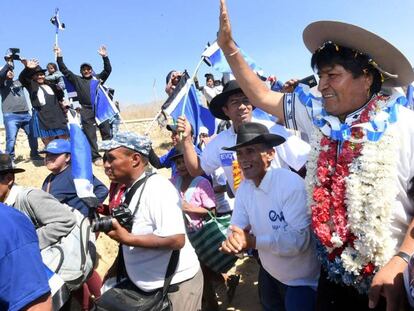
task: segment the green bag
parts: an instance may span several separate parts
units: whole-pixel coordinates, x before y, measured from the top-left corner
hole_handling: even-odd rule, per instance
[[[201,229],[192,233],[188,233],[189,240],[194,248],[198,257],[201,262],[212,270],[218,273],[225,273],[231,268],[238,259],[236,256],[223,253],[219,251],[222,243],[227,237],[227,230],[230,225],[231,215],[227,215],[216,217],[209,211],[210,220],[206,221]]]

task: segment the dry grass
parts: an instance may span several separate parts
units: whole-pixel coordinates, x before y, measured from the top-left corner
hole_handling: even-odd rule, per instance
[[[124,120],[130,120],[146,118],[151,118],[155,116],[160,110],[161,107],[163,103],[163,101],[157,101],[159,102],[154,102],[142,105],[136,106],[138,105],[125,105],[125,107],[121,105],[120,110],[121,108],[121,115]]]

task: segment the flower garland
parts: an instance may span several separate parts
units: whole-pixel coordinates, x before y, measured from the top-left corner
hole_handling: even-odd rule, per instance
[[[341,143],[323,135],[320,130],[315,130],[311,137],[311,143],[312,149],[309,156],[307,168],[308,172],[306,180],[309,201],[312,211],[312,227],[319,241],[318,249],[322,263],[327,269],[329,277],[333,280],[354,286],[361,292],[366,292],[369,288],[374,273],[387,262],[394,253],[396,242],[391,237],[390,225],[392,218],[392,212],[397,192],[396,184],[395,135],[394,131],[390,128],[382,135],[381,139],[375,142],[364,139],[365,133],[356,125],[352,128],[351,139]],[[352,125],[369,122],[386,104],[386,96],[376,96],[368,103],[357,122]],[[381,193],[381,201],[377,197],[376,193]]]

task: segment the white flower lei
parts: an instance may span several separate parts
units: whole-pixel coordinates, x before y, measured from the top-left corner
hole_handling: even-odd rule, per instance
[[[392,238],[391,229],[391,224],[396,196],[398,192],[396,180],[397,176],[397,167],[396,154],[397,142],[395,130],[390,126],[379,141],[375,142],[366,141],[362,143],[361,155],[354,160],[349,167],[350,173],[346,180],[346,196],[345,200],[347,211],[347,223],[352,233],[358,238],[354,242],[354,247],[346,247],[341,254],[342,267],[348,272],[358,276],[364,266],[371,262],[377,267],[382,267],[389,261],[395,252],[396,240]],[[323,135],[319,129],[315,129],[312,133],[310,139],[311,150],[308,156],[306,182],[306,188],[308,196],[308,206],[314,205],[313,194],[314,186],[319,184],[317,176],[317,162],[322,148],[320,144]],[[332,235],[331,241],[335,247],[341,247],[342,243],[335,232]],[[329,253],[333,249],[327,249]]]
[[[347,222],[351,231],[357,238],[354,242],[354,248],[346,247],[342,253],[341,257],[345,270],[359,275],[359,270],[371,261],[377,267],[382,267],[389,261],[394,254],[397,241],[392,238],[391,223],[396,200],[395,199],[398,192],[396,180],[397,176],[396,145],[397,139],[394,127],[390,126],[378,142],[364,141],[360,156],[354,159],[349,168],[351,173],[346,179],[346,190]]]

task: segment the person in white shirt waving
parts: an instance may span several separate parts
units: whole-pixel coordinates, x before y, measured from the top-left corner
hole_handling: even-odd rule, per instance
[[[278,135],[270,134],[265,125],[252,122],[241,125],[237,134],[236,145],[222,149],[236,151],[238,159],[244,178],[237,192],[230,233],[227,240],[223,242],[221,250],[226,253],[237,254],[249,248],[257,248],[261,264],[259,275],[259,295],[263,310],[315,310],[316,290],[320,268],[316,254],[315,242],[311,234],[310,221],[310,210],[306,205],[306,192],[304,182],[298,175],[287,169],[271,167],[271,162],[276,154],[273,147],[283,143],[285,139]]]

